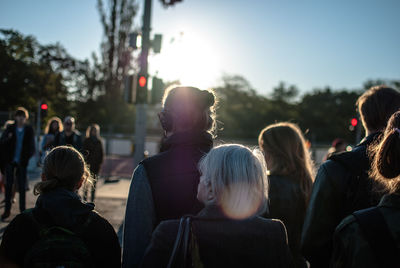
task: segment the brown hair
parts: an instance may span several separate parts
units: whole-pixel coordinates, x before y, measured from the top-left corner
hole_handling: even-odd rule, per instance
[[[55,116],[55,117],[50,118],[47,122],[45,129],[45,133],[48,134],[52,131],[51,126],[54,122],[57,122],[59,127],[58,131],[60,132],[63,131],[63,126],[62,122],[60,118]],[[51,133],[54,134],[56,133]]]
[[[99,140],[100,138],[100,126],[97,124],[92,124],[87,128],[86,133],[86,138],[90,138],[90,136],[92,129],[96,129],[96,136]]]
[[[44,160],[43,173],[46,180],[36,184],[34,188],[34,194],[36,195],[48,192],[57,188],[62,188],[73,191],[81,180],[85,183],[90,183],[92,179],[88,168],[81,153],[72,147],[68,146],[58,146],[51,150]]]
[[[395,192],[400,193],[400,122],[400,111],[396,111],[390,118],[383,134],[383,137],[380,142],[373,145],[369,148],[370,155],[374,155],[370,175],[374,179],[385,186],[386,190],[391,193]]]
[[[165,90],[162,102],[163,108],[163,113],[167,115],[167,125],[178,124],[183,128],[191,130],[207,131],[213,135],[216,131],[216,110],[217,98],[213,90],[201,90],[194,87],[172,86]]]
[[[23,116],[27,119],[29,119],[29,114],[26,108],[22,107],[18,107],[15,113],[15,116]]]
[[[359,112],[361,117],[362,122],[365,128],[372,131],[380,131],[384,129],[389,118],[393,113],[400,109],[400,92],[392,88],[388,87],[384,85],[380,85],[371,88],[362,94],[358,99],[356,103]]]
[[[258,139],[260,148],[264,153],[266,157],[270,157],[271,161],[267,167],[271,175],[278,175],[289,176],[294,179],[299,183],[307,204],[312,190],[314,174],[313,164],[302,133],[298,126],[292,123],[286,122],[282,122],[267,126],[261,132]]]

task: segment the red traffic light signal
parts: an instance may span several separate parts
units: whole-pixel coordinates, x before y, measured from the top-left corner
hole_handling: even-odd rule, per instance
[[[138,82],[138,83],[141,88],[145,87],[147,82],[147,78],[144,76],[140,76]]]
[[[41,104],[41,110],[47,110],[48,109],[48,105],[46,103],[42,103],[44,104]]]
[[[351,124],[354,128],[358,123],[358,122],[357,118],[352,118],[351,120]]]

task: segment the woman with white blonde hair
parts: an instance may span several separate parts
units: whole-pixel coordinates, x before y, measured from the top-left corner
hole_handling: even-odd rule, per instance
[[[178,264],[187,267],[194,264],[205,267],[287,267],[291,265],[291,258],[287,242],[286,231],[283,223],[278,220],[265,219],[258,216],[265,211],[267,202],[267,192],[268,184],[263,156],[259,151],[252,151],[245,146],[233,144],[218,146],[211,150],[199,163],[200,179],[197,196],[198,200],[204,204],[205,208],[196,216],[191,217],[191,236],[187,244],[192,246],[180,250],[187,253],[188,259],[182,263],[183,260],[170,257],[175,255],[173,250],[178,231],[182,226],[179,220],[162,221],[153,234],[151,243],[143,260],[142,267],[171,267]]]

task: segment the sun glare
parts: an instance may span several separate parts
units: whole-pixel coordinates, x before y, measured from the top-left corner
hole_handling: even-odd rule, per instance
[[[208,40],[192,33],[181,33],[179,37],[172,38],[163,44],[164,46],[160,54],[153,57],[150,63],[153,73],[158,73],[158,76],[167,81],[179,80],[183,85],[190,85],[202,88],[210,87],[215,85],[215,83],[221,72],[218,54],[216,50]]]

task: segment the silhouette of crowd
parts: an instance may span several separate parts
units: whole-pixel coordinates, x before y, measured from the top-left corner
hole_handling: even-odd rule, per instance
[[[312,267],[400,267],[400,139],[400,92],[384,85],[370,88],[361,95],[355,104],[365,131],[365,138],[350,151],[345,150],[346,142],[338,138],[316,172],[307,143],[301,130],[295,123],[282,122],[269,125],[260,131],[257,148],[252,149],[240,144],[228,144],[216,145],[218,99],[212,90],[203,90],[193,87],[172,86],[166,89],[159,118],[164,134],[159,153],[140,162],[133,172],[126,208],[121,249],[117,236],[111,224],[94,210],[96,183],[104,155],[99,125],[89,125],[84,142],[75,127],[75,118],[68,116],[62,121],[56,117],[49,119],[41,145],[42,181],[36,184],[33,190],[38,197],[34,208],[25,209],[27,163],[35,151],[34,130],[27,124],[28,112],[20,106],[15,113],[15,122],[8,125],[1,136],[1,171],[5,176],[5,209],[1,219],[9,218],[13,196],[13,184],[17,185],[20,213],[10,223],[5,230],[0,247],[0,267]],[[82,187],[83,199],[77,194]],[[91,202],[87,202],[89,193]]]

